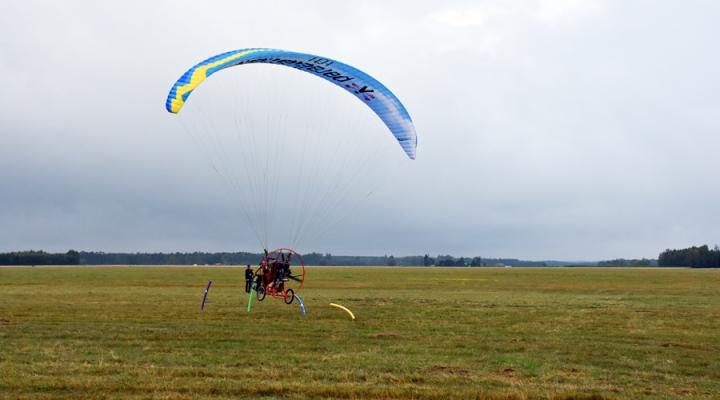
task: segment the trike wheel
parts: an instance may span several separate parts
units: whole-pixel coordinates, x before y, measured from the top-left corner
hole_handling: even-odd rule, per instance
[[[289,305],[290,304],[294,301],[295,294],[294,293],[293,289],[290,288],[286,290],[284,294],[284,302]]]
[[[263,287],[259,287],[256,292],[256,296],[258,300],[259,301],[263,301],[266,295],[265,289]]]

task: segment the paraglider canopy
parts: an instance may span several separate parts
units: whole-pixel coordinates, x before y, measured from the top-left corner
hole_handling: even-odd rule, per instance
[[[189,69],[175,82],[167,97],[166,110],[172,113],[179,113],[192,92],[196,88],[208,77],[219,70],[244,64],[263,63],[287,66],[318,76],[346,90],[362,101],[376,113],[395,137],[409,158],[415,159],[416,153],[417,139],[413,123],[406,109],[394,94],[381,83],[369,75],[349,65],[331,59],[308,54],[274,49],[258,48],[251,48],[227,52],[211,57]]]

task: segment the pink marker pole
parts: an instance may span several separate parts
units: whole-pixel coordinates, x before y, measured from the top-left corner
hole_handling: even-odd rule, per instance
[[[206,288],[204,292],[204,293],[200,309],[202,310],[200,311],[204,310],[204,308],[209,291],[211,286],[212,282],[213,281],[209,280]]]

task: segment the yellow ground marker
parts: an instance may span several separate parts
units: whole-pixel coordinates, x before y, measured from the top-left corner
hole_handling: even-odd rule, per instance
[[[341,309],[345,311],[351,316],[352,320],[355,320],[355,316],[354,315],[349,309],[341,305],[333,303],[328,304],[333,307],[335,307]]]

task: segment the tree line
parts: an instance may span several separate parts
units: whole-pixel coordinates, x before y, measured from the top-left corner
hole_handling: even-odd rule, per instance
[[[76,251],[72,250],[65,253],[47,253],[43,251],[22,251],[6,253],[0,253],[0,265],[80,265],[80,253]]]
[[[601,261],[596,264],[599,266],[623,266],[638,267],[657,266],[658,264],[657,260],[649,259],[645,258],[639,259],[625,259],[621,258],[611,260]]]
[[[679,266],[701,268],[720,268],[720,248],[716,245],[712,250],[706,245],[702,246],[695,246],[683,249],[668,249],[659,254],[658,263],[659,266]]]
[[[263,253],[239,252],[185,252],[163,253],[115,253],[71,250],[65,253],[51,253],[31,250],[5,253],[0,253],[0,265],[241,265],[245,264],[256,265],[262,259]],[[456,257],[449,255],[440,255],[433,257],[427,254],[423,255],[395,257],[394,255],[372,256],[343,256],[313,252],[302,255],[305,265],[336,266],[405,266],[472,267],[497,266],[546,266],[546,262],[528,261],[512,259],[472,257]]]
[[[257,265],[264,254],[247,252],[214,252],[134,253],[122,253],[92,252],[70,250],[64,253],[51,253],[32,250],[0,253],[0,265],[242,265],[246,264]],[[340,256],[327,253],[312,252],[302,256],[306,265],[335,266],[415,266],[462,267],[526,266],[531,267],[581,265],[577,263],[554,261],[531,261],[509,258],[456,257],[449,255],[440,255],[433,257],[429,255],[396,257],[392,255],[376,256]],[[668,249],[661,253],[658,260],[646,259],[619,259],[581,264],[588,266],[680,266],[704,268],[720,268],[720,249],[717,245],[712,249],[705,245],[698,247],[694,246],[686,249]]]

